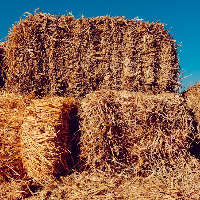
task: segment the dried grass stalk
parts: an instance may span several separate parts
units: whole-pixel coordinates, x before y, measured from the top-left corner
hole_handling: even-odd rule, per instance
[[[8,93],[4,91],[0,91],[0,181],[3,180],[7,180],[11,178],[21,178],[21,177],[24,173],[25,172],[22,165],[20,154],[20,139],[19,130],[23,120],[23,114],[27,104],[26,99],[19,95],[11,93]]]
[[[43,183],[60,175],[63,173],[66,173],[70,171],[69,166],[69,162],[71,158],[71,151],[69,129],[70,112],[73,112],[73,108],[76,104],[74,98],[63,98],[55,97],[51,98],[45,97],[47,98],[33,100],[33,103],[27,108],[27,112],[22,125],[21,132],[21,155],[23,164],[29,176],[39,183]]]
[[[99,169],[105,171],[113,171],[130,170],[134,173],[146,176],[152,173],[152,166],[164,167],[168,170],[173,168],[179,161],[179,158],[186,156],[190,145],[187,141],[187,138],[195,134],[191,116],[185,108],[184,99],[177,94],[164,93],[157,95],[149,95],[141,93],[131,93],[127,91],[100,90],[89,94],[82,100],[80,113],[81,123],[81,128],[82,133],[80,141],[81,147],[81,158],[85,163],[86,168],[93,170]]]
[[[75,97],[82,97],[86,94],[104,87],[116,90],[125,89],[131,91],[141,91],[155,93],[160,93],[163,91],[173,92],[178,90],[179,84],[179,73],[180,69],[177,56],[177,46],[167,30],[164,28],[164,24],[158,22],[154,23],[149,23],[136,19],[128,20],[121,17],[110,17],[106,16],[102,17],[77,19],[72,16],[56,16],[39,13],[35,13],[28,16],[13,26],[5,44],[5,62],[7,79],[6,84],[6,88],[13,91],[18,91],[22,93],[34,91],[37,96],[44,96],[47,94],[67,95],[72,95]]]

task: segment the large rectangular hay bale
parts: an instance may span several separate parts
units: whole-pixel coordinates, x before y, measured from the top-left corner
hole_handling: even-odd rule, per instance
[[[81,136],[80,140],[81,150],[81,158],[85,163],[85,167],[89,169],[97,169],[109,171],[119,171],[123,169],[132,171],[137,174],[147,175],[155,165],[162,167],[171,168],[178,162],[179,157],[187,155],[187,152],[190,147],[187,138],[193,134],[195,134],[191,116],[185,108],[184,99],[177,94],[164,93],[157,95],[150,95],[142,93],[123,91],[101,90],[89,94],[82,100],[81,105],[80,116],[81,120],[80,124]]]
[[[106,16],[91,18],[76,19],[72,16],[55,16],[42,13],[31,14],[13,26],[6,42],[5,64],[8,66],[6,73],[7,77],[6,84],[7,89],[23,93],[27,92],[34,91],[37,96],[43,96],[47,94],[70,95],[77,97],[82,97],[91,91],[94,91],[107,86],[111,89],[118,90],[125,89],[131,91],[141,91],[155,93],[160,93],[163,91],[173,92],[178,90],[179,84],[179,77],[180,67],[178,62],[177,49],[177,45],[170,35],[168,31],[164,28],[164,24],[158,22],[154,23],[145,22],[137,18],[129,20],[122,17],[110,17]]]
[[[33,180],[40,183],[44,183],[49,180],[53,180],[60,175],[65,173],[70,172],[71,162],[71,142],[69,126],[69,122],[71,119],[71,114],[76,111],[76,102],[74,98],[54,97],[50,98],[46,97],[47,98],[33,100],[32,104],[27,108],[26,112],[21,129],[21,153],[23,165],[26,170],[29,177],[33,178]]]

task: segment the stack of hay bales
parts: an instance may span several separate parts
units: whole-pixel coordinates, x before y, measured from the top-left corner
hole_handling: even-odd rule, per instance
[[[187,110],[185,109],[184,100],[180,95],[171,93],[164,93],[156,95],[149,95],[142,93],[125,91],[101,90],[89,94],[82,100],[80,114],[81,120],[81,129],[82,133],[80,141],[81,147],[81,159],[85,162],[85,167],[91,170],[116,171],[129,170],[136,174],[144,176],[151,174],[153,168],[164,168],[168,171],[174,168],[181,158],[187,156],[190,145],[187,141],[189,135],[195,134],[193,124],[192,118]]]
[[[1,91],[0,94],[0,182],[3,180],[10,180],[10,178],[21,178],[24,174],[25,172],[22,165],[20,153],[21,148],[20,145],[20,137],[19,130],[21,126],[23,119],[23,112],[26,106],[25,100],[22,96],[5,92],[6,91]]]
[[[87,93],[107,87],[114,90],[120,90],[125,89],[131,91],[140,91],[154,93],[160,93],[164,91],[174,92],[178,90],[179,84],[179,71],[180,69],[176,52],[177,46],[166,29],[164,29],[164,24],[158,23],[148,23],[137,19],[129,20],[122,17],[110,17],[106,16],[102,17],[76,19],[72,16],[53,16],[49,14],[38,13],[31,14],[13,26],[5,44],[5,60],[7,80],[6,85],[7,90],[17,91],[24,93],[34,91],[36,96],[44,96],[47,94],[65,96],[84,97]]]
[[[33,100],[31,105],[27,108],[26,112],[21,129],[21,154],[23,165],[26,170],[29,177],[33,178],[36,182],[43,183],[54,179],[58,176],[62,174],[70,172],[71,164],[68,162],[72,162],[71,153],[71,142],[69,126],[69,122],[73,113],[71,113],[76,111],[76,103],[74,98],[55,97],[50,98],[46,97],[47,98]]]

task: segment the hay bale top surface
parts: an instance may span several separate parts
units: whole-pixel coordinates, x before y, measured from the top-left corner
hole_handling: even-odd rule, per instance
[[[162,91],[168,91],[172,92],[177,91],[180,69],[176,52],[177,46],[166,29],[164,29],[164,25],[158,22],[154,23],[144,22],[137,18],[129,20],[122,17],[110,17],[106,16],[102,17],[76,19],[72,16],[55,16],[39,13],[30,15],[13,26],[7,38],[6,45],[5,64],[4,68],[7,75],[7,89],[19,91],[23,93],[33,91],[40,96],[48,94],[69,95],[81,97],[90,92],[105,87],[118,90],[125,89],[132,91],[141,91],[159,93]]]

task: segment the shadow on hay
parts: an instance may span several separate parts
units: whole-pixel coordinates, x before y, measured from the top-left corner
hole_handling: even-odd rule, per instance
[[[80,138],[79,123],[78,112],[78,108],[76,105],[69,110],[67,116],[65,112],[66,111],[62,111],[63,124],[61,126],[57,126],[57,131],[60,130],[66,130],[66,125],[68,130],[67,136],[68,134],[68,148],[67,146],[68,152],[62,152],[61,157],[62,163],[55,163],[55,168],[57,169],[53,175],[58,179],[61,179],[58,177],[72,174],[75,170],[79,170],[80,167],[79,162],[80,147],[79,146]],[[66,137],[62,137],[65,135],[61,134],[58,137],[57,145],[58,145],[64,148]]]
[[[2,62],[3,58],[1,48],[0,51],[0,87],[4,87],[5,83],[6,75],[2,68],[1,67],[3,64],[3,60]]]
[[[4,71],[1,72],[1,68],[0,70],[0,88],[3,87],[4,87],[5,83],[5,81],[6,75]]]

